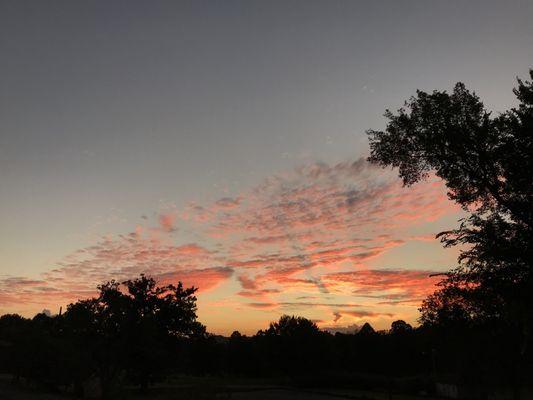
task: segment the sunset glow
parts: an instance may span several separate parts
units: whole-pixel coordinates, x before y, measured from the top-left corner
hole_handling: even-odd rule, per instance
[[[416,326],[420,301],[433,291],[439,278],[431,275],[455,267],[459,248],[445,249],[434,235],[455,226],[465,212],[448,199],[444,184],[433,175],[410,187],[403,187],[397,171],[370,165],[367,130],[385,127],[384,109],[396,110],[416,90],[450,89],[459,80],[477,92],[495,114],[516,104],[512,89],[515,75],[529,66],[531,29],[528,14],[511,6],[414,2],[334,2],[229,2],[157,2],[153,4],[109,2],[62,2],[61,6],[36,2],[30,8],[5,1],[0,12],[0,32],[3,61],[0,66],[0,314],[17,313],[29,317],[45,309],[55,314],[72,302],[95,295],[97,285],[112,279],[125,280],[145,273],[163,282],[198,286],[198,319],[213,333],[230,334],[234,329],[251,335],[285,314],[307,317],[324,329],[343,330],[369,322],[377,329],[388,329],[392,321],[402,319]]]
[[[139,218],[128,233],[104,235],[90,245],[74,250],[49,269],[33,277],[11,276],[2,279],[0,300],[5,311],[22,311],[30,314],[46,309],[57,310],[59,306],[94,294],[96,285],[110,279],[124,280],[142,273],[152,275],[165,284],[183,281],[185,285],[199,287],[199,314],[202,321],[218,332],[227,333],[236,327],[245,332],[254,332],[282,313],[303,315],[316,321],[321,326],[334,329],[366,321],[385,328],[392,320],[401,318],[415,323],[420,300],[433,291],[436,280],[428,275],[447,269],[454,261],[454,252],[441,250],[429,260],[423,260],[424,248],[438,249],[435,233],[449,221],[460,217],[459,210],[447,200],[443,186],[436,178],[409,188],[403,187],[394,173],[381,170],[360,159],[333,165],[318,163],[306,165],[271,176],[258,185],[231,197],[224,197],[205,204],[190,201],[183,209],[171,204],[152,214],[152,218]]]

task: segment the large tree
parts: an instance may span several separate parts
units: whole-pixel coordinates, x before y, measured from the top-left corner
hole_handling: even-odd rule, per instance
[[[123,282],[111,281],[98,287],[100,292],[97,298],[85,300],[69,305],[65,314],[65,330],[71,332],[72,336],[89,344],[78,346],[78,351],[82,354],[87,351],[91,352],[104,392],[109,393],[123,371],[128,372],[130,378],[146,390],[149,384],[154,381],[163,370],[173,366],[176,361],[173,357],[179,340],[205,335],[205,327],[196,320],[196,287],[184,288],[181,282],[176,285],[157,286],[154,279],[142,275],[138,278]]]
[[[533,291],[532,264],[533,135],[533,82],[518,80],[518,85],[514,92],[518,101],[518,106],[495,116],[486,109],[478,97],[458,82],[452,92],[436,91],[429,93],[418,91],[396,113],[386,110],[387,125],[385,131],[369,130],[371,154],[368,161],[384,166],[397,167],[405,185],[411,185],[433,174],[441,178],[447,187],[449,198],[459,204],[468,214],[456,229],[438,234],[445,246],[462,245],[458,266],[449,272],[440,284],[440,289],[423,303],[421,322],[428,325],[442,325],[460,323],[481,323],[498,320],[521,332],[522,354],[525,353],[532,324],[531,313]],[[533,69],[529,73],[533,80]]]

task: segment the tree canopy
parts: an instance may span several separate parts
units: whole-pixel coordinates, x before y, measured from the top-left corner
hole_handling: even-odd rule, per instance
[[[426,177],[431,171],[444,180],[449,190],[449,197],[464,207],[472,207],[476,213],[490,212],[504,215],[512,221],[531,228],[532,216],[531,206],[533,161],[531,155],[533,151],[531,138],[533,126],[533,87],[531,82],[518,80],[518,87],[514,90],[520,105],[494,118],[476,95],[467,90],[463,83],[457,83],[451,95],[445,91],[434,91],[429,94],[420,90],[395,114],[387,109],[384,116],[389,120],[385,131],[368,130],[371,152],[369,160],[380,165],[398,167],[400,176],[408,186]]]
[[[64,331],[77,345],[73,347],[80,353],[77,357],[91,361],[99,376],[105,391],[110,391],[122,371],[127,371],[132,381],[139,384],[144,389],[175,361],[167,357],[177,340],[205,336],[205,326],[197,322],[195,288],[184,288],[181,282],[176,285],[157,286],[155,279],[142,276],[121,283],[113,280],[98,286],[99,293],[97,297],[80,301],[69,305],[64,315]],[[87,367],[81,373],[87,375]],[[83,341],[89,345],[83,346]]]
[[[419,91],[395,113],[388,110],[384,113],[388,121],[385,131],[368,130],[371,153],[369,161],[385,167],[396,167],[405,185],[411,185],[433,174],[441,178],[447,187],[449,198],[457,203],[469,214],[457,228],[438,234],[445,246],[462,245],[458,266],[449,272],[440,284],[441,288],[422,304],[421,323],[431,325],[445,325],[500,320],[520,328],[525,348],[530,331],[533,284],[531,266],[532,254],[533,176],[533,82],[518,79],[518,86],[513,90],[519,105],[496,116],[488,111],[476,94],[468,91],[463,83],[456,83],[452,93],[437,90],[430,93]],[[533,81],[533,69],[529,73]]]

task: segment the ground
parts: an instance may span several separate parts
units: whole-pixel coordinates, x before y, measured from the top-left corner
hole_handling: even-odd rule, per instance
[[[220,386],[220,380],[215,381],[208,379],[195,380],[193,384],[181,385],[161,385],[151,389],[147,395],[142,395],[135,389],[125,389],[120,395],[116,396],[116,400],[209,400],[213,399],[250,400],[340,400],[344,399],[359,400],[433,400],[427,396],[411,396],[390,394],[383,392],[361,391],[350,389],[308,389],[299,389],[288,387],[259,384],[237,384]],[[62,400],[71,399],[74,397],[64,394],[46,393],[39,389],[23,384],[13,384],[10,376],[0,376],[0,400]]]

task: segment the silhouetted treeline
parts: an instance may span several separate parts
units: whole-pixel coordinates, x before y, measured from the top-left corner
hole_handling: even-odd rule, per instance
[[[367,323],[355,334],[330,333],[322,331],[312,322],[304,318],[285,316],[253,336],[245,336],[235,331],[229,338],[207,334],[201,326],[188,334],[162,329],[155,317],[161,311],[149,308],[145,290],[144,295],[126,296],[139,307],[135,313],[125,301],[112,311],[87,306],[88,300],[71,305],[63,315],[49,316],[40,313],[30,320],[14,314],[0,317],[0,371],[53,390],[67,390],[82,396],[85,382],[97,378],[105,394],[111,394],[125,384],[137,384],[143,391],[157,381],[161,381],[172,375],[219,376],[280,379],[287,383],[309,386],[355,386],[359,388],[392,385],[394,390],[432,392],[435,382],[443,381],[485,387],[513,387],[523,385],[531,372],[531,355],[527,369],[518,372],[516,359],[519,354],[519,333],[503,325],[483,325],[423,326],[414,328],[402,321],[395,321],[388,331],[376,331]],[[128,284],[145,287],[153,284],[152,280],[142,277]],[[104,296],[108,295],[109,285],[102,285]]]

